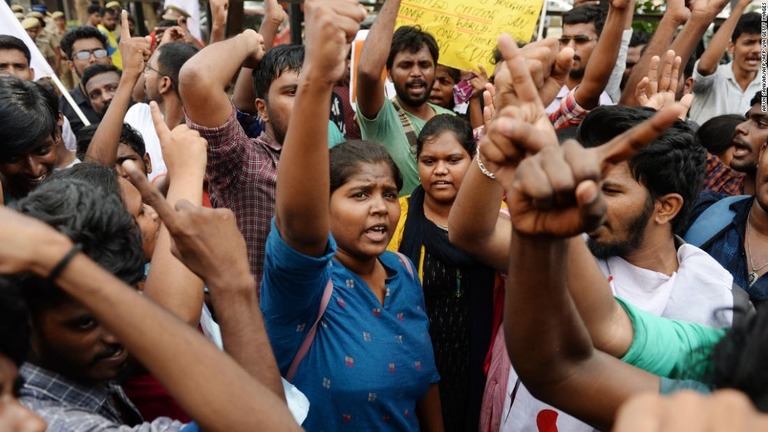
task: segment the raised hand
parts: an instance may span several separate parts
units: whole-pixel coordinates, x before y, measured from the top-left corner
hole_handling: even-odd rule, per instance
[[[220,25],[226,25],[229,4],[229,0],[211,0],[210,5],[213,17],[213,22]]]
[[[472,97],[481,97],[485,89],[487,84],[489,84],[489,79],[486,70],[482,64],[478,64],[478,72],[469,81],[473,88],[473,93]]]
[[[204,177],[207,159],[207,141],[196,131],[191,129],[182,123],[170,131],[164,120],[158,105],[153,101],[150,106],[153,122],[161,145],[163,156],[168,169],[168,176],[171,182],[183,175],[190,176],[184,178],[200,179]]]
[[[279,3],[278,0],[265,0],[264,3],[265,15],[264,19],[272,21],[279,24],[288,19],[288,15]]]
[[[183,28],[179,26],[172,26],[164,31],[160,42],[158,46],[164,45],[164,44],[172,42],[185,42],[185,33]]]
[[[688,21],[690,17],[691,11],[686,7],[685,0],[668,0],[665,12],[664,17],[672,20],[677,23],[682,24]]]
[[[355,0],[308,0],[305,4],[306,41],[305,68],[310,64],[313,71],[318,73],[317,78],[323,77],[326,82],[336,83],[344,74],[347,47],[353,40],[366,16],[366,10]]]
[[[522,57],[527,61],[519,66],[525,67],[535,86],[543,103],[547,105],[553,100],[562,87],[572,64],[573,50],[567,47],[560,50],[559,43],[556,39],[547,39],[531,43],[519,50]],[[515,83],[512,79],[508,60],[497,65],[497,70],[494,81],[496,93],[495,105],[497,109],[519,103],[515,90]],[[507,46],[515,43],[508,35],[503,43]],[[499,43],[501,48],[502,41],[500,37]],[[508,52],[510,48],[505,48]]]
[[[496,95],[495,104],[497,112],[496,117],[487,125],[486,134],[483,138],[480,145],[479,157],[484,164],[506,188],[514,178],[514,170],[527,153],[534,153],[548,146],[558,146],[558,141],[554,129],[546,113],[536,85],[528,67],[529,64],[522,50],[518,48],[510,36],[505,34],[499,38],[499,48],[504,59],[505,76],[500,84],[498,81],[499,73],[495,82]],[[514,100],[513,104],[498,106],[500,100],[508,102]]]
[[[156,188],[152,186],[132,161],[126,161],[124,165],[130,181],[141,193],[143,201],[155,209],[172,237],[172,253],[193,272],[212,286],[227,286],[224,282],[229,275],[250,273],[245,242],[236,225],[234,214],[228,209],[211,209],[193,205],[185,200],[179,201],[174,209]]]
[[[487,83],[483,92],[483,100],[484,104],[483,111],[483,121],[486,128],[488,128],[492,119],[496,116],[496,110],[494,105],[495,93],[495,88],[493,84]]]
[[[647,76],[642,79],[637,85],[635,97],[639,105],[653,108],[657,110],[675,104],[679,85],[681,58],[675,55],[674,50],[669,50],[665,55],[663,61],[657,56],[652,57]],[[689,94],[682,97],[679,102],[688,109],[694,96]],[[684,115],[681,119],[685,119]]]
[[[151,54],[149,41],[142,37],[131,37],[129,30],[128,16],[128,12],[123,10],[121,14],[121,36],[119,45],[123,60],[123,74],[126,74],[137,79],[142,74]]]
[[[242,67],[253,69],[257,68],[266,51],[262,35],[255,31],[247,28],[241,35],[247,36],[248,42],[250,44],[250,56],[243,62]]]
[[[699,17],[703,19],[707,19],[711,20],[715,18],[717,14],[719,14],[729,2],[729,0],[689,0],[688,5],[691,12],[691,16]]]
[[[532,140],[521,140],[517,142],[517,155],[523,150],[539,152],[522,161],[517,168],[513,182],[506,185],[507,200],[514,229],[523,234],[541,236],[569,237],[596,229],[603,221],[606,205],[599,187],[603,172],[609,167],[630,158],[635,152],[653,140],[676,121],[678,116],[684,113],[686,108],[677,103],[658,112],[655,116],[598,147],[585,149],[573,139],[560,146],[549,146],[543,149],[537,148],[538,144]]]

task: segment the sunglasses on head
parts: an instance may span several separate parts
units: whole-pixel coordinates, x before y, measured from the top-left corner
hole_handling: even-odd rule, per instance
[[[559,38],[559,42],[564,45],[568,44],[572,40],[577,44],[583,44],[597,39],[597,37],[593,37],[584,35],[576,35],[574,36],[562,36]]]
[[[72,58],[80,60],[88,60],[92,55],[98,59],[106,57],[108,53],[106,49],[96,49],[94,50],[83,50],[73,53]]]

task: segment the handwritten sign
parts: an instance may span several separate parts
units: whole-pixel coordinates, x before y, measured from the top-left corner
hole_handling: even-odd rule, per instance
[[[406,25],[418,26],[432,34],[437,40],[440,50],[439,63],[463,70],[477,70],[477,64],[483,64],[490,75],[493,71],[492,60],[498,37],[502,33],[509,33],[518,41],[528,42],[532,36],[543,5],[543,0],[402,0],[395,27]]]

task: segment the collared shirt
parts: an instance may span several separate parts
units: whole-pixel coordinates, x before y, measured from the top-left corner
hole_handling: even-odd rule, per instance
[[[150,423],[142,423],[142,419],[135,407],[128,399],[121,387],[113,383],[106,383],[98,385],[89,385],[78,383],[59,374],[25,362],[21,368],[19,373],[24,382],[20,395],[21,402],[30,408],[47,421],[49,431],[118,431],[169,432],[182,430],[184,424],[167,418],[159,418]],[[123,407],[119,411],[113,403],[121,403]]]
[[[223,125],[211,128],[196,124],[190,118],[186,117],[187,126],[199,132],[208,142],[208,157],[206,169],[211,203],[216,208],[226,207],[232,210],[235,214],[238,227],[246,242],[252,271],[258,287],[262,277],[266,240],[270,230],[270,222],[274,212],[277,167],[282,145],[265,132],[256,139],[249,138],[237,120],[235,108],[233,104],[231,115]]]
[[[745,174],[736,171],[722,162],[718,157],[708,152],[706,162],[706,172],[702,189],[722,193],[729,195],[743,195],[744,187]]]
[[[700,74],[698,70],[699,61],[696,62],[693,76],[695,83],[692,89],[694,96],[689,113],[689,117],[698,123],[702,124],[713,117],[725,114],[743,114],[749,110],[751,100],[757,91],[761,90],[760,77],[759,72],[743,92],[735,78],[733,71],[733,62],[719,66],[715,72],[706,76]]]
[[[100,122],[100,117],[94,110],[89,100],[82,92],[78,86],[74,87],[69,93],[77,105],[91,124]],[[84,125],[74,110],[62,95],[59,100],[59,109],[69,121],[73,133],[77,135]]]
[[[394,105],[391,100],[386,98],[381,108],[374,118],[369,119],[360,112],[359,103],[357,107],[357,115],[360,126],[360,131],[363,139],[370,140],[379,143],[385,148],[399,168],[403,178],[403,186],[400,192],[401,196],[410,194],[420,183],[417,162],[401,120]],[[403,109],[403,111],[417,137],[427,121]],[[456,115],[453,111],[428,103],[436,115],[445,114]]]
[[[735,284],[745,289],[749,295],[750,299],[755,305],[768,299],[768,276],[764,275],[758,278],[754,285],[749,286],[748,277],[749,271],[744,239],[746,224],[754,199],[752,198],[732,203],[729,207],[735,214],[730,224],[712,241],[708,241],[701,247],[733,275]],[[728,195],[705,191],[700,194],[692,212],[689,225],[693,224],[702,213],[713,204]],[[757,266],[764,265],[761,261]]]

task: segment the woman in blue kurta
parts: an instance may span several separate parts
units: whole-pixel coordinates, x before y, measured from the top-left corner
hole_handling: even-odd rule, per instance
[[[328,109],[333,83],[343,72],[343,43],[337,47],[338,35],[330,30],[321,43],[309,47],[299,80],[278,168],[275,216],[267,243],[261,291],[261,304],[268,332],[281,372],[286,375],[317,318],[328,281],[332,281],[331,298],[322,314],[308,350],[297,367],[293,382],[311,401],[310,411],[303,426],[309,431],[374,430],[442,430],[438,387],[439,377],[435,366],[421,287],[408,259],[386,249],[400,215],[398,192],[402,185],[402,177],[391,158],[381,146],[368,142],[348,142],[327,150]]]

